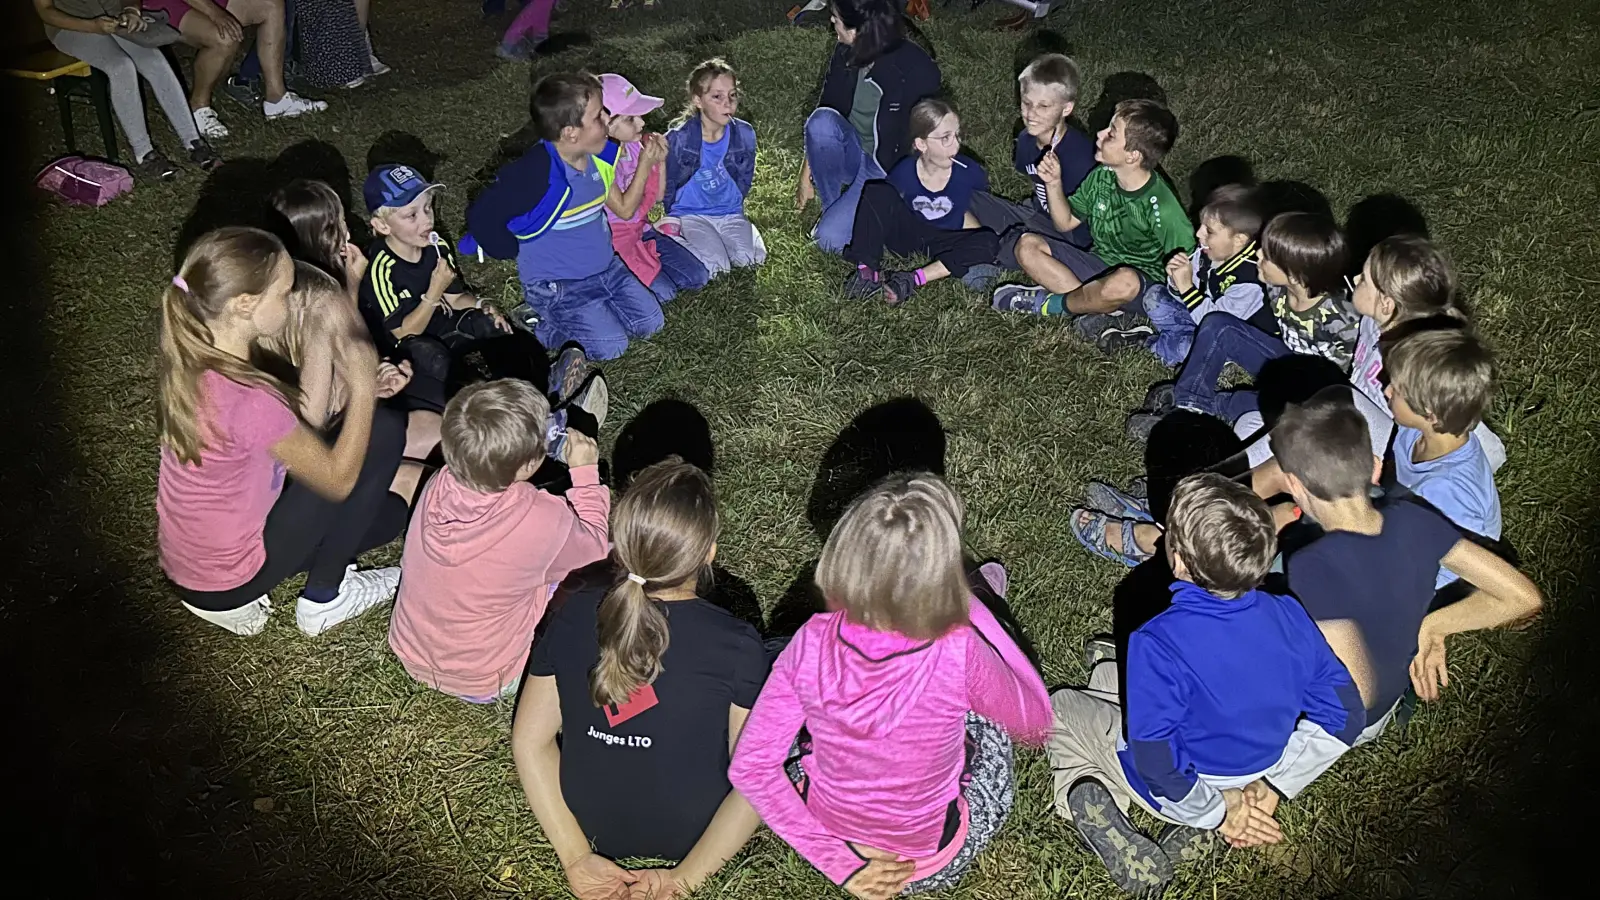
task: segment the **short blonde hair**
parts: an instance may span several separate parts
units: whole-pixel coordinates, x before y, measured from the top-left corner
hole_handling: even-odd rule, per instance
[[[1035,58],[1023,70],[1018,78],[1021,89],[1025,91],[1032,86],[1048,86],[1056,88],[1064,103],[1076,103],[1080,95],[1081,77],[1077,64],[1069,57],[1063,54],[1049,53]]]
[[[1167,539],[1170,550],[1180,554],[1193,583],[1224,599],[1233,599],[1257,587],[1265,576],[1276,552],[1276,534],[1271,514],[1263,500],[1247,487],[1215,473],[1200,473],[1181,480],[1172,493],[1167,520]]]
[[[1447,324],[1410,333],[1383,350],[1384,366],[1392,387],[1418,415],[1430,420],[1441,433],[1465,435],[1481,421],[1491,399],[1494,368],[1492,353],[1465,325],[1451,321]]]
[[[550,411],[548,401],[536,387],[521,379],[501,379],[471,385],[460,391],[446,406],[441,429],[441,443],[446,464],[457,479],[474,490],[485,493],[497,493],[509,487],[522,467],[543,457],[546,452],[546,429]]]
[[[843,609],[851,621],[881,631],[894,631],[914,639],[931,640],[968,621],[969,590],[963,570],[962,502],[941,478],[930,473],[894,473],[851,503],[827,540],[816,573],[816,581],[830,609]]]

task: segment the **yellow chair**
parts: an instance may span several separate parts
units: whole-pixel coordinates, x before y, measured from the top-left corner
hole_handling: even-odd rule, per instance
[[[117,162],[118,138],[110,100],[109,83],[105,75],[84,62],[59,51],[45,41],[25,48],[17,55],[8,54],[3,70],[7,75],[44,84],[47,90],[56,96],[64,135],[69,153],[80,153],[73,119],[72,98],[80,98],[93,107],[97,115],[106,159]]]

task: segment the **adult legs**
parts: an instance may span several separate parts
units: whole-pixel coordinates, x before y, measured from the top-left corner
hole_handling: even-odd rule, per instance
[[[703,264],[712,278],[731,269],[729,251],[713,218],[697,215],[687,215],[680,218],[680,240]]]
[[[285,0],[230,0],[227,10],[244,26],[257,25],[256,48],[261,62],[264,99],[270,104],[281,100],[286,90],[283,76],[286,47],[286,31]],[[188,22],[196,16],[184,16],[184,24]]]
[[[230,38],[219,30],[207,16],[191,11],[182,17],[179,23],[179,30],[184,42],[197,49],[194,71],[189,97],[189,105],[191,112],[210,108],[214,90],[232,61],[240,46],[240,40]]]
[[[193,118],[185,102],[185,96],[181,84],[167,59],[159,49],[142,47],[132,42],[113,36],[118,45],[131,60],[139,72],[150,85],[158,102],[184,147],[191,147],[200,137]]]
[[[109,83],[112,106],[131,148],[135,161],[141,160],[154,149],[145,121],[136,65],[113,36],[61,30],[51,40],[58,49],[104,73]],[[186,109],[183,118],[189,118]]]
[[[805,132],[806,156],[823,210],[813,234],[818,246],[826,252],[841,253],[850,241],[856,210],[864,183],[874,178],[885,176],[875,160],[864,153],[858,136],[848,120],[832,109],[818,108],[807,120]]]
[[[294,58],[297,29],[297,0],[284,0],[284,22],[285,26],[284,47],[284,60]],[[261,81],[264,69],[261,58],[261,49],[258,42],[246,55],[238,70],[238,79],[252,83]]]
[[[1267,361],[1287,355],[1291,352],[1281,341],[1263,333],[1237,317],[1224,312],[1214,312],[1207,315],[1198,326],[1190,353],[1179,373],[1174,389],[1174,400],[1178,406],[1221,417],[1224,412],[1218,400],[1217,381],[1230,359],[1255,377]]]

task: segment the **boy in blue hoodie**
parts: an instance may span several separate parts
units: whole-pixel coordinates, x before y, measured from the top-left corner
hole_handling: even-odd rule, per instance
[[[547,75],[534,86],[530,112],[542,140],[523,157],[502,167],[494,180],[467,209],[469,235],[462,241],[462,252],[482,251],[497,258],[516,258],[526,302],[514,311],[549,348],[576,341],[592,360],[620,357],[632,339],[650,336],[663,326],[663,313],[657,300],[614,252],[604,205],[614,179],[618,145],[609,140],[600,80],[585,73]]]
[[[1276,551],[1275,529],[1266,504],[1245,487],[1213,473],[1186,477],[1172,493],[1165,544],[1174,576],[1172,605],[1132,633],[1127,648],[1125,710],[1119,707],[1116,659],[1097,659],[1086,689],[1065,688],[1052,695],[1053,725],[1047,748],[1055,776],[1055,804],[1124,890],[1155,893],[1172,878],[1175,862],[1216,830],[1236,848],[1276,843],[1283,839],[1273,815],[1279,796],[1292,798],[1347,750],[1366,724],[1359,688],[1297,601],[1258,590]],[[1153,839],[1136,830],[1125,813],[1132,802],[1169,824]]]

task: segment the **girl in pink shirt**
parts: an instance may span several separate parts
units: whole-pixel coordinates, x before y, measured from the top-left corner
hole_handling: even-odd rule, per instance
[[[1052,721],[1048,695],[1039,674],[985,605],[972,596],[963,573],[960,501],[941,479],[931,474],[896,474],[852,503],[827,541],[815,576],[830,611],[811,617],[779,657],[746,725],[730,769],[730,780],[773,830],[830,879],[857,897],[875,898],[952,887],[1003,824],[1013,799],[1012,737],[1042,744]],[[1004,593],[1004,569],[992,564],[982,571],[996,593]],[[803,726],[810,740],[796,738]]]
[[[400,461],[405,424],[403,415],[374,416],[377,358],[369,343],[349,341],[341,350],[340,370],[346,394],[338,436],[331,447],[295,415],[300,393],[250,362],[259,342],[279,337],[286,326],[295,265],[278,238],[255,228],[222,228],[197,239],[164,295],[160,350],[160,428],[162,447],[157,491],[158,537],[162,566],[191,613],[241,635],[253,635],[264,629],[270,610],[269,591],[294,573],[309,573],[296,608],[300,629],[315,635],[392,597],[398,577],[398,568],[356,571],[353,561],[359,553],[392,540],[405,525],[408,497],[390,492]]]

